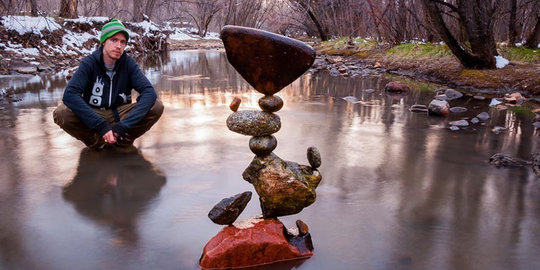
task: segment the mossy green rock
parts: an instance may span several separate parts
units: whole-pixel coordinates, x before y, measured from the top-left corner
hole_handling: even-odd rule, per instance
[[[300,212],[304,208],[312,204],[316,199],[316,194],[315,189],[321,181],[322,177],[317,170],[309,166],[303,165],[293,162],[283,160],[276,155],[272,153],[263,157],[255,157],[243,174],[244,179],[254,185],[255,189],[259,196],[260,201],[263,214],[265,218],[282,216],[295,214]]]

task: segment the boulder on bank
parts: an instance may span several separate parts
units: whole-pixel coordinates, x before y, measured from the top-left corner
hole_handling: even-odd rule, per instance
[[[397,92],[399,93],[411,91],[408,85],[400,81],[393,81],[388,83],[387,83],[385,87],[385,91],[392,92]]]

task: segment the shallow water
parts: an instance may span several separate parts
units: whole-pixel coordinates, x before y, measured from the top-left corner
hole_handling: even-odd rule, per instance
[[[298,218],[309,224],[315,248],[313,257],[300,263],[284,264],[270,268],[293,269],[540,269],[540,179],[528,168],[507,169],[490,166],[487,161],[496,151],[526,159],[539,148],[538,131],[534,131],[530,118],[510,111],[498,112],[487,107],[489,100],[480,101],[465,97],[450,104],[469,108],[468,112],[443,119],[409,112],[408,108],[415,103],[428,104],[434,94],[415,91],[406,96],[387,96],[382,89],[388,80],[379,76],[341,78],[320,73],[304,76],[279,93],[286,105],[279,111],[283,127],[275,135],[278,140],[276,154],[285,159],[307,164],[306,147],[317,146],[322,154],[323,163],[320,169],[323,179],[317,191],[317,201],[299,214],[280,218],[290,228]],[[62,77],[0,77],[0,88],[13,89],[23,100],[0,109],[0,269],[197,269],[199,257],[206,242],[222,228],[206,218],[208,211],[223,198],[249,190],[255,194],[240,219],[258,214],[260,209],[254,188],[240,176],[253,157],[248,147],[249,138],[229,131],[224,123],[230,112],[228,105],[236,95],[242,98],[241,109],[258,109],[257,101],[262,95],[252,90],[228,64],[223,52],[175,51],[165,58],[146,61],[141,67],[154,84],[166,108],[161,120],[134,144],[141,150],[136,156],[91,152],[52,123],[52,112],[62,95],[65,81]],[[448,130],[448,121],[473,116],[487,110],[492,118],[485,122],[457,132]],[[505,126],[507,130],[497,135],[490,131],[495,126]],[[360,101],[354,104],[343,100],[352,95]]]

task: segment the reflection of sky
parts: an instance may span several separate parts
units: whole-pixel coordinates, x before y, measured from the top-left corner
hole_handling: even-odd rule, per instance
[[[540,244],[534,236],[539,234],[540,189],[530,169],[498,169],[487,165],[486,159],[496,152],[527,158],[534,150],[538,151],[538,134],[534,132],[528,118],[510,111],[502,112],[490,110],[480,101],[464,99],[453,104],[474,108],[462,115],[453,115],[446,119],[411,113],[407,109],[413,104],[428,104],[432,97],[430,93],[412,92],[405,96],[387,96],[382,89],[387,80],[382,77],[340,78],[321,73],[302,77],[277,94],[286,102],[279,112],[283,128],[275,134],[278,143],[275,153],[284,159],[307,164],[306,147],[317,146],[322,154],[321,173],[323,177],[316,202],[297,215],[282,218],[288,226],[299,218],[307,222],[312,233],[317,255],[305,262],[299,269],[357,269],[359,265],[372,269],[496,269],[502,265],[512,268],[537,269]],[[140,237],[138,246],[127,247],[115,246],[113,234],[82,218],[59,198],[61,190],[74,177],[82,144],[59,129],[52,121],[52,112],[62,94],[66,80],[52,77],[0,78],[2,88],[15,90],[23,100],[4,110],[0,119],[0,202],[0,231],[7,233],[11,249],[19,253],[11,257],[46,263],[52,268],[68,269],[83,262],[91,268],[122,268],[121,261],[134,268],[194,268],[203,246],[220,228],[206,218],[207,211],[219,200],[253,188],[240,175],[253,157],[248,147],[249,138],[229,131],[224,123],[231,112],[228,107],[234,96],[242,99],[240,110],[258,110],[258,99],[263,96],[251,88],[228,64],[224,52],[171,52],[164,59],[149,59],[141,64],[142,71],[149,76],[165,106],[165,111],[159,122],[135,143],[149,161],[165,173],[167,182],[158,195],[145,205],[138,222]],[[446,129],[447,122],[464,117],[471,117],[486,109],[493,117],[483,125],[472,126],[469,130],[451,132]],[[255,193],[242,218],[260,213]],[[495,136],[490,130],[495,125],[507,127],[507,131]],[[360,101],[352,104],[342,99],[352,95]],[[373,94],[364,89],[376,89]],[[37,268],[30,263],[25,268]]]

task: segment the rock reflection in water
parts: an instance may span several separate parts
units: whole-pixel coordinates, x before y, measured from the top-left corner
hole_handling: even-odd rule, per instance
[[[76,174],[72,181],[63,188],[63,196],[65,200],[71,202],[80,214],[100,224],[108,226],[117,235],[117,239],[111,239],[113,244],[119,244],[136,243],[138,238],[136,222],[139,216],[144,212],[151,200],[157,196],[166,182],[166,178],[161,170],[157,168],[145,158],[140,152],[130,153],[121,153],[110,151],[94,151],[85,147],[81,152]]]

